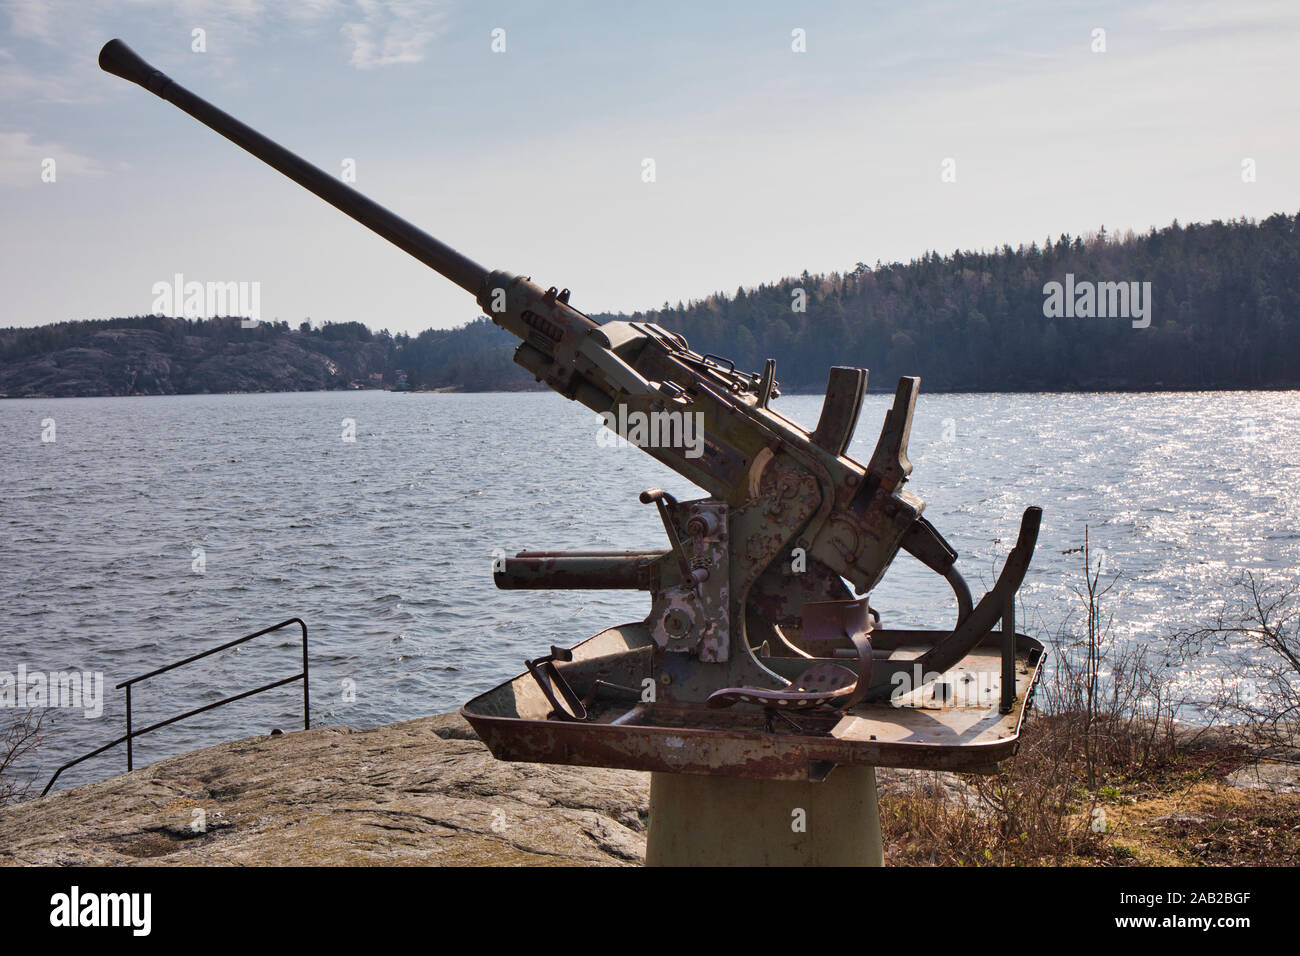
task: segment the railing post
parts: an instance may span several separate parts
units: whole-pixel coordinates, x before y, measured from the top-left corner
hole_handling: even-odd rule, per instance
[[[299,620],[302,630],[303,691],[304,729],[310,729],[310,716],[309,673],[307,628],[304,621]]]
[[[127,768],[128,772],[133,771],[133,749],[132,726],[132,684],[126,684],[125,691],[126,731]]]
[[[125,711],[126,735],[59,767],[44,788],[42,796],[47,794],[63,771],[124,742],[127,750],[127,772],[133,771],[133,739],[176,722],[233,702],[283,686],[297,680],[303,680],[304,729],[310,729],[309,658],[307,626],[300,618],[291,618],[277,624],[127,680],[116,685],[116,689],[123,689],[125,693]],[[132,695],[134,684],[239,645],[258,637],[284,628],[296,622],[301,628],[303,669],[301,673],[215,702],[149,725],[136,734],[133,726]]]
[[[1008,713],[1013,709],[1016,696],[1016,645],[1014,593],[1009,596],[1003,611],[1001,637],[1001,690],[1000,713]]]

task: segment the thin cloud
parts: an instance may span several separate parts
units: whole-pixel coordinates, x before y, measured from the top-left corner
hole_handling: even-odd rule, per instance
[[[21,188],[43,184],[42,173],[51,167],[56,183],[65,178],[102,176],[105,172],[96,161],[53,143],[35,142],[29,132],[18,131],[14,132],[0,132],[0,188]]]
[[[423,61],[432,42],[440,35],[447,5],[443,0],[300,0],[286,5],[262,0],[120,0],[114,5],[88,5],[82,0],[0,0],[0,26],[6,49],[0,48],[0,99],[64,104],[94,102],[104,97],[104,89],[94,71],[94,53],[108,38],[121,35],[144,53],[151,37],[160,40],[161,49],[189,49],[191,30],[202,27],[207,37],[207,67],[220,75],[229,72],[241,51],[287,29],[301,36],[342,39],[321,46],[347,56],[351,66],[362,71]]]
[[[329,19],[343,12],[346,6],[343,0],[298,0],[290,4],[284,12],[289,19],[310,21]]]
[[[444,14],[443,5],[429,0],[397,0],[382,4],[374,0],[357,0],[356,7],[361,19],[347,22],[341,28],[342,35],[352,44],[351,63],[357,69],[365,70],[400,64],[418,63],[423,59],[427,46],[437,37]]]
[[[46,0],[6,0],[5,9],[9,16],[11,32],[18,37],[39,39],[45,42],[52,42],[54,38],[54,24],[57,14],[57,3],[46,2]]]
[[[1193,32],[1198,31],[1219,33],[1236,32],[1261,33],[1280,27],[1295,28],[1295,11],[1291,5],[1270,0],[1239,0],[1227,5],[1211,0],[1176,0],[1161,0],[1139,8],[1138,14],[1155,23],[1157,30],[1175,32]]]

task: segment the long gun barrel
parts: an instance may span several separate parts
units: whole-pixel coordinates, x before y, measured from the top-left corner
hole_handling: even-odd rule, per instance
[[[193,93],[151,65],[120,40],[113,39],[102,48],[98,61],[102,69],[141,86],[203,123],[474,295],[491,320],[526,342],[516,353],[516,361],[566,396],[583,400],[577,393],[585,382],[570,367],[578,351],[588,351],[591,362],[618,379],[619,387],[647,391],[647,383],[607,349],[584,340],[599,325],[567,305],[567,292],[545,294],[525,277],[489,270]]]
[[[463,288],[478,298],[488,275],[488,270],[390,211],[181,86],[148,63],[120,40],[113,39],[102,48],[98,63],[103,70],[137,84],[172,104],[228,139]]]

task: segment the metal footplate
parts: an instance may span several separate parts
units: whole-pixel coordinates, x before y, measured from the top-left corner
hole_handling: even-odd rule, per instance
[[[786,780],[820,780],[838,764],[985,772],[1014,753],[1040,670],[1043,646],[1025,635],[994,629],[1000,620],[1005,624],[1035,547],[1041,512],[1033,507],[1024,514],[1019,537],[993,588],[950,631],[883,629],[865,598],[805,603],[797,647],[816,651],[773,656],[751,647],[750,661],[782,683],[774,687],[722,684],[695,699],[659,694],[670,653],[655,640],[652,622],[638,622],[609,629],[573,647],[569,661],[555,652],[520,676],[470,701],[461,711],[498,759]],[[732,671],[725,663],[696,663],[693,667]],[[641,563],[673,559],[632,552]],[[574,719],[573,700],[580,700],[584,719]]]

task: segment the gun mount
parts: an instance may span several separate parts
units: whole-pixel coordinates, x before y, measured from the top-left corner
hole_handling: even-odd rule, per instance
[[[101,50],[99,65],[172,103],[473,294],[487,316],[521,340],[514,360],[558,393],[602,415],[611,427],[705,491],[705,498],[682,502],[655,488],[640,496],[661,518],[669,547],[659,551],[521,552],[495,571],[501,588],[625,588],[650,592],[650,615],[527,663],[523,675],[467,703],[461,711],[498,758],[785,781],[820,781],[837,765],[986,769],[1012,753],[1039,668],[1042,646],[1014,630],[1014,601],[1035,547],[1041,510],[1026,509],[1017,540],[993,588],[976,603],[956,567],[957,553],[922,515],[924,501],[904,487],[912,468],[906,451],[920,379],[901,378],[874,451],[865,465],[847,455],[867,386],[865,368],[832,368],[819,421],[810,432],[771,405],[780,393],[772,359],[760,373],[743,373],[726,360],[693,351],[682,337],[649,322],[595,322],[571,305],[569,289],[543,288],[525,276],[489,271],[175,83],[115,39]],[[902,549],[949,581],[957,605],[951,631],[887,630],[866,597]],[[645,422],[661,424],[659,441],[632,433]]]

